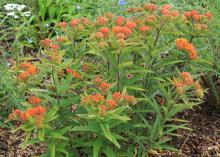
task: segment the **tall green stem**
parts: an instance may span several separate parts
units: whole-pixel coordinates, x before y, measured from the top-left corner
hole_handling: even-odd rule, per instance
[[[55,90],[56,95],[58,104],[60,106],[61,105],[60,100],[60,98],[57,87],[58,87],[58,85],[55,78],[55,70],[53,65],[52,67],[52,75],[53,83]]]

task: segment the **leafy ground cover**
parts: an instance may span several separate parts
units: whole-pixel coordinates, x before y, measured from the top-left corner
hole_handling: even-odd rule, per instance
[[[28,1],[24,3],[3,5],[0,15],[3,19],[0,24],[1,44],[1,81],[0,85],[1,127],[1,155],[6,156],[68,156],[107,156],[111,157],[122,156],[219,156],[219,118],[218,113],[220,101],[219,91],[219,28],[218,1],[209,2],[181,1],[164,1],[157,2],[127,1],[47,1],[38,0],[35,4]]]

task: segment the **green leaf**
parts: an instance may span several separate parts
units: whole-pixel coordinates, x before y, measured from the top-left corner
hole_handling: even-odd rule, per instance
[[[110,141],[114,144],[115,144],[116,147],[120,148],[120,146],[116,139],[113,137],[110,131],[109,125],[107,124],[100,124],[101,129],[104,136]]]
[[[99,157],[99,152],[103,142],[101,138],[96,139],[93,143],[93,157]]]
[[[55,144],[54,143],[50,143],[49,145],[48,143],[48,147],[50,152],[50,157],[55,157],[56,152],[54,151],[56,151],[55,148]]]

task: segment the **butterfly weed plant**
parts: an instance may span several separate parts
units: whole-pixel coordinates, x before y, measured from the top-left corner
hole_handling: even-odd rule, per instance
[[[14,130],[23,129],[27,136],[24,146],[29,144],[45,142],[47,150],[43,156],[92,156],[96,157],[101,156],[115,157],[146,156],[153,152],[159,153],[165,150],[179,151],[168,144],[172,137],[178,136],[177,129],[189,129],[185,120],[176,118],[176,114],[187,109],[191,109],[203,101],[204,91],[200,78],[202,74],[197,67],[205,61],[194,40],[203,40],[209,32],[209,25],[213,20],[212,14],[208,12],[201,12],[197,10],[188,10],[184,12],[180,12],[168,4],[161,6],[153,4],[143,4],[143,5],[126,9],[127,16],[118,16],[108,12],[100,16],[92,18],[81,17],[57,22],[54,27],[56,35],[42,40],[38,43],[40,47],[39,60],[32,61],[23,59],[10,69],[16,81],[16,87],[22,90],[23,101],[19,102],[22,107],[13,110],[9,117],[10,121],[17,121],[21,124]]]

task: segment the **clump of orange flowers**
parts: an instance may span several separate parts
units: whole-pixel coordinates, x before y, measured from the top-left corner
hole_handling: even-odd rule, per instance
[[[41,99],[35,96],[32,96],[28,98],[28,103],[34,105],[32,106],[36,106],[40,104],[41,103]]]
[[[190,73],[188,72],[182,72],[180,73],[178,78],[174,78],[172,81],[172,83],[176,89],[177,92],[181,94],[185,92],[183,91],[188,87],[194,87],[196,95],[199,97],[203,97],[204,93],[203,95],[203,89],[202,89],[200,84],[199,83],[194,81]]]
[[[17,109],[13,111],[12,112],[9,116],[9,119],[12,120],[18,120],[22,122],[26,122],[30,120],[33,120],[34,124],[38,127],[40,127],[42,125],[46,111],[45,107],[38,105],[40,106],[37,106],[30,108],[25,111],[22,111]]]
[[[144,7],[145,9],[151,12],[153,12],[157,10],[157,5],[156,5],[152,3],[148,3],[150,4],[145,4]]]
[[[21,73],[17,76],[19,80],[24,81],[30,76],[34,76],[37,72],[37,67],[32,64],[33,63],[27,62],[25,62],[18,65],[18,67],[22,70],[24,71],[20,72]]]
[[[82,79],[82,76],[78,73],[77,72],[72,70],[73,69],[67,68],[66,71],[67,73],[72,75],[73,77],[78,79]]]
[[[111,86],[110,84],[104,81],[99,77],[96,77],[93,82],[94,82],[94,83],[103,94],[107,93],[107,92]]]
[[[187,52],[190,59],[194,60],[198,58],[198,56],[196,50],[193,45],[186,40],[187,39],[182,38],[178,38],[177,40],[176,38],[176,47],[181,50],[183,50]]]
[[[81,104],[85,106],[87,108],[91,107],[101,115],[104,116],[108,110],[109,111],[114,110],[116,107],[124,104],[125,105],[133,105],[137,103],[137,101],[135,97],[127,94],[122,94],[119,92],[115,92],[114,94],[113,92],[111,98],[106,98],[104,95],[100,94],[94,94],[86,96],[81,99]]]

